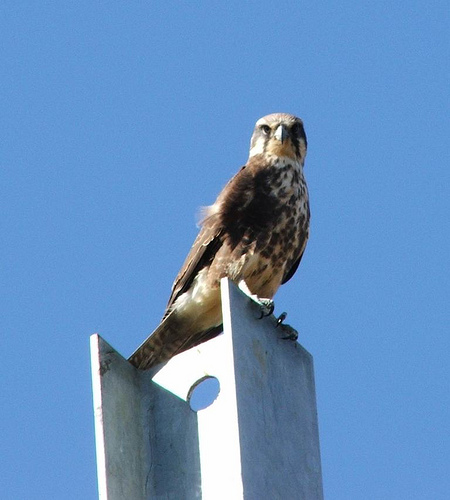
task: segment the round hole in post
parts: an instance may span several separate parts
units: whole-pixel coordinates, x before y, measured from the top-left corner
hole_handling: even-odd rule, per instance
[[[220,384],[218,378],[211,376],[205,376],[196,381],[191,387],[187,396],[187,400],[192,410],[197,412],[210,406],[218,397],[220,390]]]

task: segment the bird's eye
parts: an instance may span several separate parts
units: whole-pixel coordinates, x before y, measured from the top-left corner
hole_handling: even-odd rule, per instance
[[[301,127],[299,123],[297,122],[292,126],[291,131],[293,134],[294,135],[298,135],[300,131]]]
[[[261,125],[261,129],[262,131],[265,135],[269,135],[271,131],[270,127],[267,125]]]

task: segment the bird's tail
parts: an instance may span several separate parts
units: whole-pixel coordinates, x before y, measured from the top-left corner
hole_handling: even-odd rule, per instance
[[[176,316],[176,312],[172,311],[165,317],[159,325],[141,345],[127,360],[137,368],[143,370],[147,370],[156,365],[167,361],[177,354],[214,337],[220,333],[222,329],[222,325],[203,331],[195,331],[195,325],[187,326],[185,322],[180,322]]]

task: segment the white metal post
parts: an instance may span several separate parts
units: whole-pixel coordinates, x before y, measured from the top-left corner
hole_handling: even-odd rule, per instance
[[[142,372],[137,370],[96,334],[91,340],[99,486],[100,498],[104,500],[182,499],[231,500],[292,499],[319,500],[323,498],[313,366],[312,356],[298,343],[282,339],[273,316],[259,320],[259,307],[226,278],[222,282],[222,301],[224,334],[179,355],[157,370]],[[220,384],[220,392],[215,402],[199,412],[192,411],[187,401],[191,388],[206,376],[216,377]]]

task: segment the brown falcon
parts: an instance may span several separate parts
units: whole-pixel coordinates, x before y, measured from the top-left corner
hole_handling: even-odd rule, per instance
[[[249,158],[245,166],[228,182],[213,205],[207,208],[201,229],[173,285],[171,295],[163,319],[157,328],[128,360],[139,369],[147,369],[220,333],[222,322],[220,291],[220,278],[227,277],[236,283],[263,306],[273,310],[272,299],[280,285],[288,281],[297,270],[308,239],[310,214],[307,188],[303,172],[303,168],[307,147],[307,142],[302,121],[291,114],[275,113],[257,120],[251,140]]]

